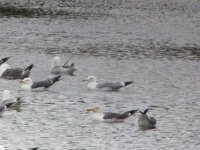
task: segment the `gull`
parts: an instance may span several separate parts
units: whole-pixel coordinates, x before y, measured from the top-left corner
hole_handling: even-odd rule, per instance
[[[74,75],[74,73],[77,69],[78,70],[75,66],[74,62],[73,64],[72,62],[70,65],[68,61],[62,65],[61,66],[61,61],[59,56],[55,56],[57,57],[54,57],[51,65],[51,73],[54,74],[65,74]]]
[[[139,116],[138,123],[138,125],[143,129],[152,129],[156,127],[156,119],[152,117],[147,116],[147,114],[145,113],[147,113],[149,109],[147,108],[144,112],[140,111],[138,111],[142,114]]]
[[[111,91],[117,91],[123,87],[124,87],[132,83],[133,83],[133,81],[119,82],[111,82],[97,83],[96,78],[95,76],[90,76],[86,79],[82,81],[86,82],[85,81],[87,82],[87,86],[89,90],[103,89]]]
[[[88,112],[93,112],[93,119],[97,121],[109,122],[110,123],[118,122],[122,122],[124,121],[129,117],[136,113],[139,110],[135,110],[127,111],[123,113],[119,113],[107,112],[103,112],[101,108],[97,106],[98,107],[89,108],[85,110]]]
[[[19,83],[21,83],[21,88],[27,90],[35,90],[39,89],[43,90],[41,89],[46,89],[53,85],[55,83],[60,80],[61,75],[48,79],[40,81],[32,81],[32,79],[30,78],[26,78],[22,80],[19,80]]]
[[[18,113],[20,110],[20,108],[23,102],[21,99],[21,97],[16,97],[14,100],[11,96],[11,94],[9,90],[4,90],[3,92],[3,96],[2,101],[0,105],[1,106],[5,106],[6,110],[5,108],[6,111],[16,110]]]
[[[7,109],[6,108],[7,111],[16,110],[18,112],[22,111],[21,110],[20,107],[22,106],[23,100],[22,102],[21,97],[17,97],[15,101],[16,102],[8,102],[3,105],[5,105]]]
[[[35,64],[32,64],[25,68],[10,68],[12,67],[8,64],[5,63],[1,65],[0,68],[0,77],[6,79],[22,79],[26,78],[30,76],[30,72],[34,65]]]

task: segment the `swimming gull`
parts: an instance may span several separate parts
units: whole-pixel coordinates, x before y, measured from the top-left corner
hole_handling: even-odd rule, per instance
[[[147,113],[149,109],[147,108],[144,112],[140,111],[138,111],[142,114],[139,116],[138,123],[138,125],[143,129],[152,129],[156,127],[156,119],[152,117],[147,116],[147,114],[145,113]]]
[[[20,108],[23,102],[21,99],[21,97],[12,98],[11,94],[9,90],[4,90],[3,92],[3,96],[1,104],[1,106],[6,106],[6,110],[8,111],[15,110],[18,112],[20,111]]]
[[[17,97],[15,101],[13,102],[8,102],[3,105],[5,105],[7,109],[6,108],[7,111],[16,110],[18,112],[22,111],[21,110],[20,108],[21,108],[23,101],[22,102],[21,97]]]
[[[6,58],[2,58],[0,61],[0,65],[1,65],[6,62],[7,62],[10,57],[4,57]]]
[[[51,86],[56,82],[60,80],[61,75],[48,79],[41,81],[32,81],[32,79],[30,78],[26,78],[22,80],[19,81],[19,83],[23,84],[21,85],[22,89],[29,90],[45,89],[49,88]]]
[[[90,76],[86,79],[82,81],[86,81],[87,83],[87,85],[88,89],[92,90],[99,89],[104,89],[112,91],[117,91],[121,88],[126,86],[132,83],[133,83],[133,81],[119,82],[111,82],[97,83],[96,81],[96,77],[94,76]]]
[[[5,63],[1,65],[0,68],[0,74],[1,78],[8,79],[22,79],[26,78],[30,76],[30,72],[34,65],[35,64],[32,64],[25,68],[10,68],[12,67],[8,64],[5,64]]]
[[[78,70],[75,66],[75,64],[73,63],[69,64],[69,61],[68,61],[62,65],[61,66],[61,61],[59,56],[55,56],[57,57],[54,57],[51,65],[51,73],[54,74],[65,74],[74,75],[74,73],[77,69]]]
[[[135,110],[127,111],[123,113],[119,113],[107,112],[103,112],[100,107],[92,107],[94,108],[89,108],[85,110],[88,112],[93,112],[93,119],[97,121],[110,122],[110,123],[117,122],[122,122],[130,116],[131,116],[139,110]]]

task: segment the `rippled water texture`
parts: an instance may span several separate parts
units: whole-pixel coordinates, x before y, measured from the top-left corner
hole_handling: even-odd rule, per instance
[[[32,71],[31,78],[35,80],[45,79],[51,77],[50,70],[51,59],[57,55],[61,56],[63,62],[68,59],[78,65],[79,69],[74,76],[66,76],[47,91],[41,92],[22,91],[17,81],[0,80],[0,93],[5,89],[11,90],[13,96],[22,95],[25,102],[21,112],[5,113],[0,120],[0,144],[5,146],[7,150],[27,149],[34,146],[39,146],[41,150],[62,150],[66,149],[107,150],[147,150],[151,149],[156,150],[161,149],[165,150],[180,149],[194,150],[200,148],[200,135],[199,131],[200,117],[200,99],[200,63],[200,2],[196,0],[165,0],[122,0],[100,0],[58,1],[50,0],[45,2],[41,1],[1,0],[0,5],[0,58],[12,56],[8,62],[14,67],[24,67],[35,62],[35,66]],[[151,108],[148,114],[157,118],[157,129],[142,131],[137,124],[138,115],[132,116],[123,123],[112,124],[104,123],[94,123],[90,114],[85,112],[86,107],[96,105],[101,105],[105,111],[121,112],[137,108],[143,109],[147,107]],[[130,85],[118,92],[88,91],[82,80],[90,75],[95,75],[99,81],[120,81],[133,80],[134,84]]]

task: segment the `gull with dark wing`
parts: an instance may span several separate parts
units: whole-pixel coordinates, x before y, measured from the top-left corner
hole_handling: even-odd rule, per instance
[[[13,102],[8,102],[4,104],[6,106],[7,110],[7,111],[16,110],[18,112],[22,111],[21,110],[20,108],[21,108],[23,101],[22,102],[21,97],[17,97],[15,101]]]
[[[156,128],[156,119],[152,117],[147,116],[147,114],[145,113],[147,113],[149,109],[147,108],[144,112],[140,111],[138,111],[142,114],[139,116],[138,123],[138,125],[143,129],[151,129]]]
[[[4,90],[3,92],[3,96],[2,101],[0,105],[3,106],[4,106],[6,107],[6,111],[16,110],[18,113],[20,110],[20,108],[23,102],[21,99],[21,97],[12,98],[11,94],[9,90]]]
[[[107,112],[103,112],[100,107],[92,107],[94,108],[89,108],[85,110],[88,112],[93,112],[93,119],[97,121],[109,122],[110,123],[118,122],[122,122],[124,121],[129,117],[136,113],[139,110],[135,110],[127,111],[123,113],[119,113]]]
[[[26,78],[30,76],[30,72],[34,65],[35,64],[32,64],[25,68],[10,68],[12,67],[8,64],[5,63],[1,65],[0,68],[0,77],[6,79],[22,79]]]
[[[113,91],[117,91],[123,87],[124,87],[132,83],[133,83],[133,81],[119,82],[111,82],[97,83],[96,78],[95,76],[90,76],[86,79],[82,81],[86,81],[87,82],[87,86],[89,90],[103,89],[106,90]]]
[[[0,61],[0,65],[1,65],[6,62],[7,62],[10,57],[4,57],[6,58],[2,58]]]
[[[51,73],[54,74],[65,74],[74,75],[74,73],[77,69],[78,70],[75,66],[75,64],[73,63],[70,64],[69,61],[68,61],[62,65],[61,66],[61,61],[59,56],[55,56],[57,57],[54,57],[51,65]]]
[[[22,89],[29,90],[36,90],[40,89],[40,90],[49,88],[51,86],[55,83],[60,80],[61,75],[48,79],[40,81],[32,81],[32,79],[30,78],[26,78],[22,80],[21,80],[18,82],[22,84],[21,85]]]

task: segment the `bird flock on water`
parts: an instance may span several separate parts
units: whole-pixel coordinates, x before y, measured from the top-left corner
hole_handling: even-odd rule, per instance
[[[50,72],[56,76],[51,78],[38,81],[33,81],[30,77],[31,71],[35,64],[31,64],[24,68],[12,68],[7,62],[10,57],[7,57],[0,59],[0,79],[16,80],[20,83],[23,90],[32,90],[30,91],[38,90],[42,90],[47,89],[57,82],[61,80],[61,75],[69,75],[73,76],[74,72],[78,70],[74,63],[66,62],[62,65],[59,55],[53,58]],[[147,108],[144,110],[135,109],[127,111],[122,113],[108,112],[103,112],[102,108],[98,106],[86,108],[86,112],[92,112],[93,119],[96,121],[100,121],[109,123],[122,122],[131,116],[135,114],[139,114],[138,124],[141,129],[152,129],[156,128],[156,119],[147,115],[149,109]],[[95,76],[90,76],[82,81],[87,83],[88,90],[99,90],[114,91],[118,91],[122,88],[127,86],[133,83],[133,81],[113,82],[108,82],[98,83]],[[15,111],[20,112],[22,107],[23,103],[22,97],[16,97],[13,99],[9,90],[4,90],[2,93],[2,99],[0,102],[0,116],[1,118],[4,112],[11,111]],[[0,145],[0,150],[4,150],[3,146]],[[37,147],[31,149],[36,150],[39,148]]]

